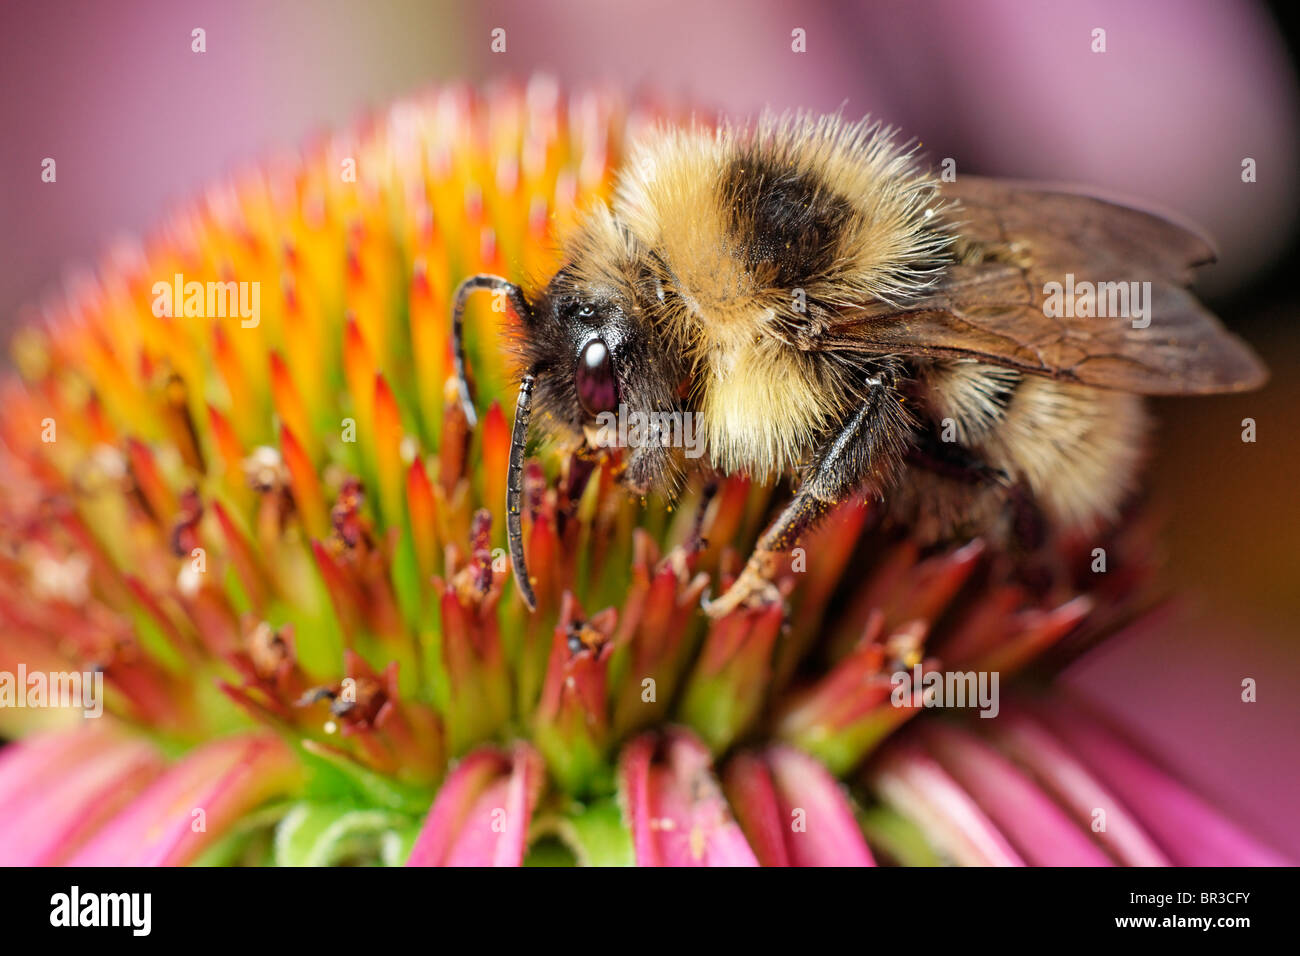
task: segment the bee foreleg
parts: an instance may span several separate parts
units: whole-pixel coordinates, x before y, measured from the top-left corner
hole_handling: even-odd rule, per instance
[[[880,496],[895,480],[909,445],[912,425],[890,374],[879,374],[869,379],[865,403],[817,452],[812,465],[790,503],[764,533],[739,577],[719,599],[705,603],[705,611],[712,617],[722,617],[743,604],[759,605],[781,600],[774,583],[781,558],[836,505],[858,491]]]

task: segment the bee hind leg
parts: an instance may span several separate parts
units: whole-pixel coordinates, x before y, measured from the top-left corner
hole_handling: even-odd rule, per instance
[[[813,529],[837,504],[859,491],[879,495],[895,481],[910,442],[911,424],[889,375],[873,377],[864,403],[839,432],[833,434],[815,454],[814,463],[789,504],[764,533],[739,576],[719,599],[702,601],[705,612],[714,619],[722,617],[741,607],[764,606],[782,600],[774,582],[783,558],[787,559],[803,534]]]

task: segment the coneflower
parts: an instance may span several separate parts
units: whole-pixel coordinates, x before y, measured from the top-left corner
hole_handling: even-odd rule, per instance
[[[497,864],[1256,863],[1276,858],[1042,681],[1054,664],[1112,631],[1145,606],[1148,544],[1141,522],[1106,540],[1112,570],[1089,573],[1090,542],[1061,542],[1037,576],[979,544],[926,553],[866,503],[846,503],[804,545],[779,585],[786,601],[708,621],[699,599],[734,576],[782,490],[699,473],[674,501],[632,499],[616,481],[617,462],[537,449],[526,470],[524,531],[538,610],[528,613],[509,574],[504,517],[510,371],[501,356],[512,315],[473,301],[468,321],[472,365],[486,413],[471,427],[457,399],[449,341],[450,296],[460,278],[480,271],[533,279],[556,269],[556,242],[583,203],[607,192],[627,139],[659,114],[593,93],[568,97],[542,79],[480,95],[456,86],[398,106],[355,132],[217,187],[139,246],[114,248],[98,272],[22,323],[0,399],[0,661],[16,705],[0,707],[0,730],[17,740],[0,751],[0,863]],[[102,687],[103,718],[50,707],[72,675]],[[996,719],[931,711],[953,675]],[[1038,677],[1002,703],[997,690],[1028,670]]]

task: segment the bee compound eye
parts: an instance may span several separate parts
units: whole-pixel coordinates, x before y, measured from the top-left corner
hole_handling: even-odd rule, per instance
[[[576,389],[582,406],[591,415],[617,410],[619,397],[617,381],[612,356],[605,342],[599,338],[594,338],[585,344],[579,357],[575,378]]]

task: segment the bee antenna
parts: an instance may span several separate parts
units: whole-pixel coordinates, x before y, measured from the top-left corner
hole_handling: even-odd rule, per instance
[[[458,286],[454,299],[452,318],[452,331],[454,364],[461,408],[471,428],[478,422],[467,374],[463,329],[463,315],[466,302],[472,292],[482,289],[504,291],[521,320],[527,324],[531,321],[532,313],[520,287],[499,276],[488,274],[477,274],[466,279]]]
[[[517,402],[509,455],[506,498],[506,518],[509,550],[512,567],[519,592],[529,610],[535,610],[537,603],[528,573],[523,546],[521,503],[523,496],[523,468],[528,425],[531,416],[534,381],[534,373],[531,369],[521,380]]]

